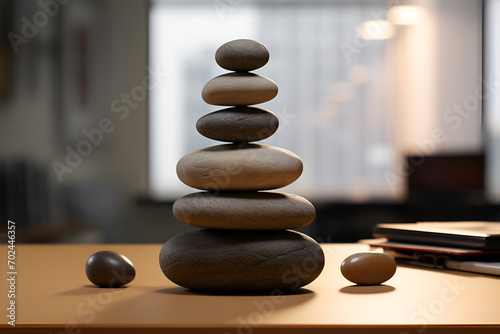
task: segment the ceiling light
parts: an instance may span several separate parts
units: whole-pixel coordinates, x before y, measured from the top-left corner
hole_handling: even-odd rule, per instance
[[[395,6],[390,9],[390,19],[392,24],[399,25],[409,25],[418,23],[421,19],[423,13],[423,9],[421,7],[408,5],[402,5],[400,6]]]
[[[371,20],[363,22],[358,26],[357,30],[359,35],[362,39],[369,40],[385,40],[391,38],[394,34],[394,28],[392,24],[388,21],[384,20]]]

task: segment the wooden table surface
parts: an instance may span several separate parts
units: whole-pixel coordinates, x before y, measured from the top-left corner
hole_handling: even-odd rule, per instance
[[[161,333],[230,333],[241,334],[268,333],[424,333],[450,332],[457,333],[483,332],[500,333],[500,277],[454,271],[420,269],[399,266],[395,276],[384,285],[369,287],[354,286],[342,277],[339,267],[342,260],[352,253],[369,249],[363,244],[322,245],[326,256],[326,264],[323,272],[316,281],[292,294],[279,296],[262,295],[221,295],[197,294],[177,286],[168,280],[159,269],[158,258],[161,245],[16,245],[16,330],[21,328],[36,333]],[[87,258],[98,250],[112,250],[126,255],[135,264],[137,275],[134,281],[126,287],[115,289],[104,289],[93,286],[86,278],[84,269]],[[6,313],[8,285],[6,279],[1,279],[2,312]],[[15,328],[7,324],[8,318],[2,313],[0,332],[8,333]],[[5,259],[3,269],[5,276],[7,272],[7,246],[1,244],[0,251]]]

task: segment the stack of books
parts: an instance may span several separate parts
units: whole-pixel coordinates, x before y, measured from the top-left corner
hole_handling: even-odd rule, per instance
[[[500,222],[418,222],[420,223],[397,224],[379,224],[374,227],[373,234],[376,239],[362,241],[373,247],[382,247],[386,253],[394,257],[398,263],[441,269],[453,269],[500,276]]]

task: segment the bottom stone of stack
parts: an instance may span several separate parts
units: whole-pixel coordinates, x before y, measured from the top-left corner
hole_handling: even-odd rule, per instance
[[[324,265],[324,255],[320,246],[311,238],[301,233],[289,230],[273,231],[247,231],[200,229],[177,235],[165,243],[161,250],[159,258],[161,269],[167,278],[179,285],[192,290],[224,292],[269,291],[277,289],[283,292],[293,291],[314,281],[322,272]]]

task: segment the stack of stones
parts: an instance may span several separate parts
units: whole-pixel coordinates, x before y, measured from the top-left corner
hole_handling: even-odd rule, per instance
[[[315,218],[315,208],[309,201],[297,195],[261,191],[283,187],[292,183],[302,174],[303,165],[299,157],[287,150],[254,142],[270,137],[278,129],[278,119],[275,114],[267,110],[251,106],[269,101],[277,95],[278,89],[276,84],[268,78],[249,72],[265,65],[269,58],[268,50],[256,41],[243,39],[229,42],[221,46],[215,54],[216,62],[223,68],[233,72],[211,79],[202,90],[202,97],[208,104],[233,107],[216,111],[201,117],[197,123],[197,129],[203,136],[216,140],[231,143],[204,148],[187,154],[178,162],[177,173],[180,180],[190,186],[204,191],[190,194],[177,200],[173,207],[174,216],[184,223],[203,228],[177,235],[164,244],[160,254],[160,265],[163,272],[174,283],[193,290],[226,292],[275,290],[290,291],[310,283],[319,276],[324,266],[324,255],[319,245],[311,238],[298,232],[289,230],[308,225]]]

